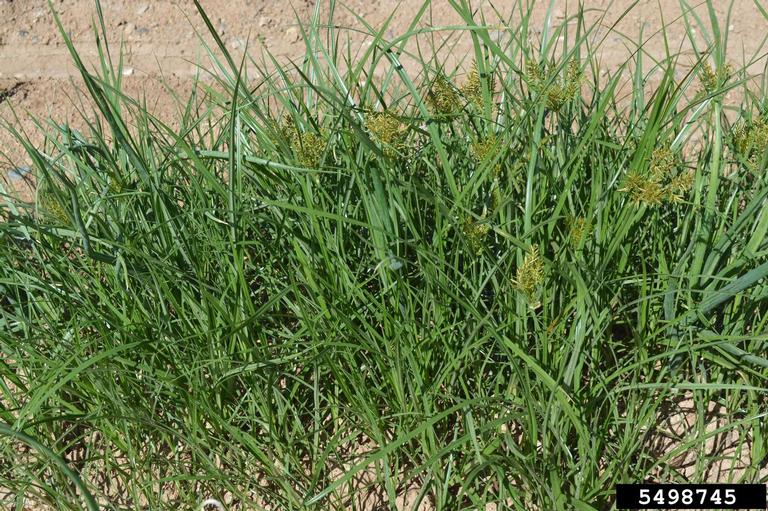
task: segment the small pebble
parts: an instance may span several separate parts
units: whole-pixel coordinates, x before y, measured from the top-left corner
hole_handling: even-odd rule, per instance
[[[30,166],[21,166],[10,170],[8,173],[8,176],[11,181],[18,181],[24,179],[30,172]]]
[[[125,67],[122,72],[122,75],[125,76],[131,76],[134,74],[135,70],[131,67]]]
[[[299,41],[300,37],[300,33],[298,28],[296,27],[291,27],[286,30],[285,34],[287,41],[291,42],[295,42]]]

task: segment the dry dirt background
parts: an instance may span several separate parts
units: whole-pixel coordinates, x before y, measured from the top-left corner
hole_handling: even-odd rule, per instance
[[[36,143],[42,139],[35,131],[33,118],[83,125],[72,102],[82,100],[80,81],[50,12],[47,0],[0,0],[0,115],[18,129],[24,129]],[[172,121],[177,109],[161,79],[183,96],[189,93],[198,65],[207,66],[209,61],[202,50],[197,32],[205,33],[205,27],[191,0],[101,0],[112,47],[117,49],[123,42],[126,61],[124,81],[126,91],[133,96],[144,94],[151,111],[163,120]],[[266,0],[200,0],[228,46],[236,55],[244,49],[247,41],[252,52],[258,52],[261,43],[279,58],[300,58],[305,52],[296,24],[309,21],[315,6],[315,0],[272,1]],[[596,36],[605,38],[600,55],[602,70],[614,72],[630,55],[628,40],[637,41],[641,28],[647,38],[667,23],[673,50],[692,55],[691,45],[686,39],[678,0],[639,0],[630,14],[621,20],[611,33],[608,29],[634,0],[584,0],[592,21],[607,12],[603,26]],[[336,23],[345,26],[361,26],[354,16],[360,15],[376,28],[395,10],[394,20],[386,35],[395,36],[405,31],[421,0],[346,0],[343,7],[337,8]],[[727,25],[730,38],[731,57],[736,67],[762,53],[760,45],[768,26],[752,0],[735,0],[731,21]],[[96,14],[94,0],[52,0],[83,59],[94,64],[96,57],[95,39],[92,24]],[[29,200],[33,196],[30,176],[24,172],[28,162],[24,151],[8,131],[0,128],[0,183]],[[437,26],[458,23],[446,0],[435,0],[426,22]],[[494,9],[507,17],[517,0],[477,1],[472,3],[495,22]],[[578,2],[555,0],[554,22],[558,23],[574,12]],[[535,4],[532,31],[541,30],[548,1],[531,0]],[[649,55],[663,56],[663,39],[657,36],[649,39],[646,48]],[[724,20],[729,1],[716,0],[717,9]],[[762,74],[765,58],[749,67],[755,76]],[[470,43],[467,39],[452,54],[467,55]],[[362,46],[367,42],[359,35],[356,44]],[[705,8],[699,4],[698,11],[706,16]],[[756,0],[767,8],[768,0]]]

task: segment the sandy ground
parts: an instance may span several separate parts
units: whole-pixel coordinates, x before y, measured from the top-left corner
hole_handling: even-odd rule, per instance
[[[34,119],[52,118],[57,122],[69,122],[78,127],[83,125],[76,108],[82,98],[80,80],[45,0],[0,0],[0,116],[37,142],[42,138],[36,131]],[[112,48],[123,46],[125,55],[124,83],[129,95],[144,95],[154,114],[167,121],[174,119],[176,108],[161,79],[183,95],[188,93],[198,66],[209,67],[209,60],[200,42],[199,33],[210,41],[192,0],[102,0],[104,19]],[[298,22],[307,23],[315,8],[315,0],[295,0],[291,3],[266,0],[200,0],[228,47],[236,55],[248,45],[250,53],[258,53],[261,44],[280,59],[299,58],[304,54],[304,44],[297,29]],[[589,18],[594,20],[606,13],[603,26],[597,36],[605,38],[600,56],[602,69],[611,73],[626,61],[630,52],[628,40],[638,40],[642,29],[648,55],[659,57],[663,55],[663,38],[651,36],[664,25],[671,25],[669,42],[673,50],[692,55],[691,45],[686,40],[678,0],[641,0],[611,31],[607,30],[634,1],[628,0],[585,0]],[[357,15],[379,28],[395,9],[394,19],[385,34],[389,37],[397,36],[406,30],[421,0],[346,0],[345,7],[337,7],[335,19],[337,25],[361,27]],[[725,25],[730,37],[731,58],[737,66],[761,54],[761,38],[768,26],[752,0],[735,0],[731,19]],[[97,57],[92,21],[97,18],[93,0],[53,0],[54,7],[85,61],[94,64]],[[0,183],[29,200],[33,194],[24,168],[29,164],[25,152],[9,131],[0,128]],[[443,26],[459,23],[446,0],[435,0],[424,24]],[[485,0],[474,2],[491,23],[498,23],[497,11],[505,17],[514,12],[516,1],[506,0],[492,3]],[[553,22],[558,23],[574,12],[575,1],[554,0]],[[534,32],[543,28],[548,2],[536,1],[532,27]],[[456,55],[468,55],[470,42],[466,38],[452,53]],[[721,19],[725,19],[728,2],[717,0],[716,4]],[[764,59],[749,68],[755,75],[763,72]],[[354,35],[356,44],[366,45],[365,36]],[[696,11],[706,17],[706,11],[700,6]]]

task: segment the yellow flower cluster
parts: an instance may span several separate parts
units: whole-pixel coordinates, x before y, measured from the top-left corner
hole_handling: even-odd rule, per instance
[[[657,148],[652,152],[650,163],[650,169],[651,175],[654,179],[661,180],[670,175],[675,166],[675,155],[669,147],[666,146]]]
[[[561,79],[551,80],[548,77],[548,70],[542,65],[533,61],[529,61],[526,66],[526,73],[530,84],[533,90],[542,95],[545,99],[547,108],[553,111],[558,111],[571,100],[580,92],[583,76],[577,61],[573,61],[569,62],[566,68],[565,77]]]
[[[645,203],[651,205],[657,205],[662,203],[665,196],[663,188],[659,182],[650,177],[645,176],[641,171],[631,171],[627,176],[625,180],[624,185],[620,190],[629,194],[635,203]]]
[[[448,80],[444,75],[440,74],[432,83],[426,99],[434,115],[445,116],[454,115],[461,111],[462,105],[459,94],[454,86]]]
[[[498,154],[500,146],[498,138],[493,134],[491,134],[472,143],[472,153],[478,164],[493,160]],[[501,162],[499,161],[494,164],[492,171],[492,176],[495,178],[499,176],[501,172]]]
[[[326,140],[322,135],[310,132],[302,133],[296,132],[292,140],[292,148],[297,156],[297,160],[300,166],[311,169],[318,168],[322,162],[322,158],[324,154],[326,146]]]
[[[734,148],[738,154],[746,159],[748,167],[752,170],[756,170],[763,152],[768,145],[768,123],[765,119],[761,117],[749,124],[743,123],[739,124],[734,130],[733,137]]]
[[[385,155],[392,157],[406,149],[406,139],[408,134],[409,126],[403,122],[390,112],[376,112],[368,115],[366,120],[365,125],[369,132],[382,144]]]
[[[472,66],[465,82],[461,88],[461,92],[466,99],[478,106],[482,106],[483,97],[482,92],[482,87],[483,79],[480,75],[476,63],[473,62]],[[486,81],[487,86],[491,95],[493,95],[495,87],[495,81],[492,74]]]
[[[280,122],[273,120],[271,122],[271,126],[283,139],[288,141],[291,149],[295,155],[297,163],[302,167],[312,169],[318,168],[321,164],[327,145],[327,138],[323,132],[301,132],[296,126],[291,115],[286,113]]]
[[[540,255],[538,245],[532,245],[528,251],[521,266],[518,267],[513,284],[517,290],[523,294],[531,306],[535,308],[539,305],[536,296],[538,290],[544,279],[544,265]]]
[[[39,207],[37,215],[50,220],[54,220],[60,224],[70,224],[70,218],[60,201],[54,193],[50,191],[41,191],[38,195],[38,201]]]
[[[584,218],[578,217],[569,217],[566,222],[568,230],[568,234],[570,245],[574,248],[578,247],[584,238],[586,233],[591,229],[591,225],[588,224]]]
[[[490,226],[486,223],[478,221],[470,217],[464,222],[463,231],[471,250],[478,255],[481,253],[485,245],[485,241],[490,230]]]
[[[701,72],[700,79],[704,93],[711,93],[726,83],[734,71],[732,66],[729,62],[724,66],[716,71],[712,67],[708,62],[703,62],[701,66]]]
[[[628,193],[634,202],[652,205],[659,205],[665,202],[680,202],[685,194],[692,188],[695,174],[691,171],[685,171],[675,174],[676,158],[673,152],[667,147],[654,149],[650,161],[649,172],[645,173],[639,170],[629,172],[620,191]]]

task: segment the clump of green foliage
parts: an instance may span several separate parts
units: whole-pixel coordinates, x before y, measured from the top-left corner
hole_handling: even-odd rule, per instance
[[[766,456],[768,278],[768,188],[761,146],[765,146],[765,84],[748,83],[743,69],[712,80],[707,94],[691,94],[708,58],[723,68],[727,32],[684,10],[688,38],[707,32],[709,45],[688,75],[676,76],[678,55],[660,56],[646,73],[641,50],[616,72],[601,75],[592,42],[595,29],[579,14],[533,38],[524,37],[532,14],[521,1],[515,18],[484,21],[467,1],[447,1],[461,21],[427,56],[426,6],[405,33],[388,39],[388,23],[369,30],[370,50],[360,53],[348,46],[331,3],[302,28],[308,57],[282,69],[263,64],[273,59],[234,61],[201,6],[198,12],[211,31],[210,64],[216,83],[199,83],[172,128],[122,91],[120,59],[109,58],[108,33],[97,38],[103,60],[98,76],[85,65],[58,23],[94,106],[84,132],[53,123],[39,146],[19,134],[41,183],[35,205],[4,196],[0,218],[0,457],[0,485],[13,490],[3,507],[21,509],[25,497],[62,509],[178,509],[194,509],[208,496],[244,509],[328,510],[369,509],[373,492],[383,508],[452,510],[499,509],[603,510],[614,506],[614,484],[632,481],[703,481],[710,467],[748,456],[752,464],[732,474],[735,482],[763,481]],[[695,421],[663,450],[656,448],[681,400],[693,402]],[[473,51],[455,70],[439,67],[457,41],[468,41]],[[736,440],[732,452],[712,452],[708,446],[719,433]],[[742,87],[738,108],[729,111],[724,93]],[[715,432],[705,418],[714,405],[722,412]],[[452,82],[468,61],[476,63],[460,86]],[[685,452],[698,460],[693,468],[679,465]],[[499,24],[513,37],[494,36]]]

